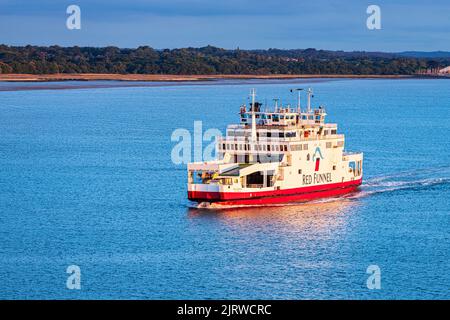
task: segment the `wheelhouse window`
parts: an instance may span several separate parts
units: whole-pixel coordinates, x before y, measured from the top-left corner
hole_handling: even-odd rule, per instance
[[[285,135],[286,138],[295,137],[296,137],[296,133],[295,131],[293,132],[286,132]]]

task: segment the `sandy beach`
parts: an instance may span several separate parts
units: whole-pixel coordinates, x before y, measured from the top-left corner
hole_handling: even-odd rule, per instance
[[[167,74],[163,75],[159,74],[98,74],[86,73],[84,74],[45,74],[41,75],[33,74],[0,74],[0,81],[21,82],[38,82],[61,81],[95,81],[104,80],[127,81],[171,81],[175,82],[182,81],[199,81],[223,79],[282,79],[315,78],[409,78],[413,76],[401,75],[344,75],[322,74],[309,75],[304,74],[290,75],[292,74],[264,75],[254,75],[250,74],[234,75],[171,75]]]

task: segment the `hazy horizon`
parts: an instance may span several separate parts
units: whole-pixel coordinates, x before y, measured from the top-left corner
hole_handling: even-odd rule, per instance
[[[124,47],[113,45],[98,46],[94,45],[88,45],[84,46],[78,45],[68,45],[68,46],[57,44],[51,44],[47,45],[37,44],[30,43],[21,45],[14,45],[6,43],[0,43],[2,45],[13,47],[24,47],[28,46],[45,47],[58,46],[62,48],[81,47],[103,48],[108,47],[116,47],[120,49],[136,49],[140,47],[146,47],[146,46],[158,51],[167,50],[185,49],[190,48],[198,49],[210,46],[226,50],[236,50],[238,49],[248,51],[268,50],[272,49],[277,50],[302,50],[313,49],[319,51],[346,52],[356,52],[379,53],[393,54],[400,53],[416,52],[419,53],[450,53],[450,50],[436,50],[428,51],[416,50],[390,51],[386,51],[378,50],[374,51],[364,50],[346,50],[338,49],[316,48],[304,47],[306,48],[280,48],[276,47],[262,48],[250,48],[246,49],[242,48],[225,48],[209,44],[200,47],[188,46],[184,47],[162,48],[153,47],[152,45],[148,44],[144,44],[138,45],[134,47]]]

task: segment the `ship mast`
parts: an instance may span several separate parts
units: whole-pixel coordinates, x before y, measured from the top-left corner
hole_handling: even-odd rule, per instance
[[[251,90],[252,104],[251,102],[252,117],[252,121],[251,136],[252,142],[256,142],[257,138],[256,129],[256,124],[255,107],[255,103],[256,91],[254,88]]]
[[[307,93],[308,100],[307,101],[307,105],[308,113],[311,113],[311,99],[313,92],[311,88],[308,88]]]
[[[273,111],[278,112],[278,103],[279,99],[277,98],[272,100],[275,102],[275,110]]]
[[[305,89],[302,88],[298,88],[294,89],[290,89],[290,93],[291,92],[297,91],[298,94],[297,99],[297,112],[299,113],[301,112],[300,97],[301,99],[300,92],[301,91]]]

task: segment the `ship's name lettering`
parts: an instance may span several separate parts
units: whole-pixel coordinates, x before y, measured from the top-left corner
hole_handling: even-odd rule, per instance
[[[328,182],[332,182],[332,180],[331,173],[325,173],[319,174],[315,173],[312,175],[303,175],[302,179],[303,185],[309,185],[313,183],[315,184]]]

